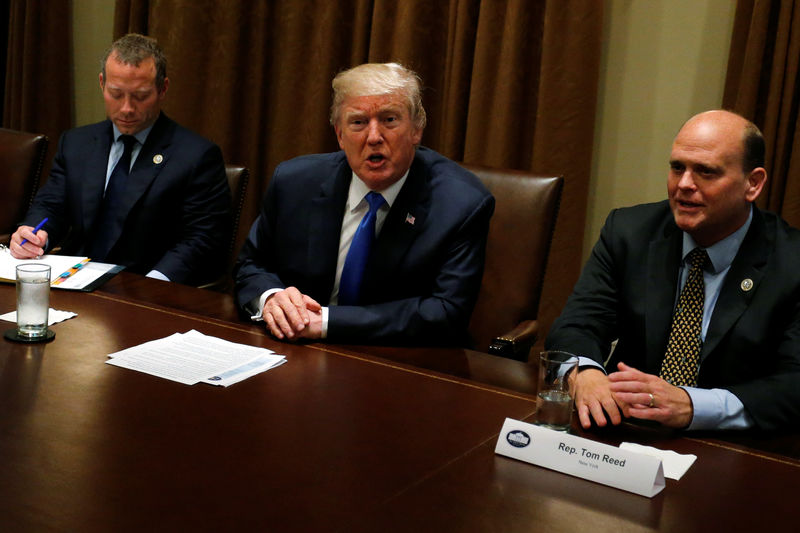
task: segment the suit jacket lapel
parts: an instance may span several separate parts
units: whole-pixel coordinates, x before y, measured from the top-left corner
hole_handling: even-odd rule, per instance
[[[318,192],[318,196],[312,200],[311,211],[309,215],[308,242],[305,261],[308,266],[311,280],[316,284],[309,292],[322,303],[327,303],[332,293],[337,264],[341,228],[352,172],[342,153],[341,159],[337,161],[330,177],[323,182]]]
[[[665,352],[670,330],[677,288],[679,264],[681,259],[682,234],[674,224],[670,223],[665,230],[663,238],[651,241],[649,247],[647,265],[645,332],[648,347],[646,356],[647,360],[648,371],[658,374]]]
[[[89,160],[87,161],[85,174],[81,180],[82,224],[85,232],[92,228],[102,203],[108,166],[108,161],[113,133],[111,122],[107,120],[102,127],[97,129],[93,141],[94,145],[89,151]]]
[[[415,159],[410,169],[408,177],[387,216],[370,258],[364,282],[363,294],[370,294],[390,283],[401,260],[423,228],[430,209],[430,191],[428,185],[429,175],[423,164]]]
[[[701,361],[716,348],[720,341],[736,322],[749,305],[759,287],[760,282],[764,274],[764,268],[773,245],[772,240],[772,234],[765,231],[765,222],[759,211],[754,207],[751,225],[745,238],[726,276],[713,312],[703,346],[701,356]],[[742,289],[742,282],[747,279],[751,280],[752,284],[748,290]]]

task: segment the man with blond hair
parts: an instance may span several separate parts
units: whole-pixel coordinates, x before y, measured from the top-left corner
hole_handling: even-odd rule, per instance
[[[494,209],[494,199],[475,176],[432,150],[419,147],[426,119],[420,96],[420,81],[414,73],[395,63],[362,65],[338,74],[332,82],[334,94],[330,119],[342,152],[304,156],[280,164],[273,175],[258,216],[243,247],[235,272],[237,302],[245,312],[265,321],[268,331],[277,338],[289,340],[325,338],[337,342],[398,344],[465,344],[467,326],[481,283],[489,221]]]
[[[565,308],[549,332],[545,347],[572,352],[581,358],[576,380],[575,404],[582,426],[619,424],[625,418],[650,421],[674,428],[696,429],[795,428],[800,420],[800,268],[800,233],[774,214],[759,210],[754,204],[768,176],[764,168],[765,143],[758,127],[735,113],[717,110],[695,115],[684,124],[672,144],[667,183],[668,201],[613,210]]]

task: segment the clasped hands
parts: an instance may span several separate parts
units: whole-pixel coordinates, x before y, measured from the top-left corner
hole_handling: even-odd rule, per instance
[[[303,339],[320,339],[322,334],[322,306],[309,296],[302,294],[296,287],[289,287],[269,296],[265,302],[262,312],[262,317],[270,333],[278,339],[294,340]]]
[[[39,257],[44,254],[44,248],[48,239],[48,235],[46,231],[42,229],[35,233],[33,232],[34,228],[30,226],[19,226],[10,239],[9,249],[12,256],[18,259],[30,259]],[[25,244],[21,244],[24,239],[28,239]]]
[[[692,419],[693,411],[690,397],[684,389],[671,385],[660,377],[642,372],[623,363],[619,363],[617,372],[606,375],[600,370],[592,368],[580,370],[575,377],[575,404],[582,428],[590,428],[592,418],[598,426],[606,426],[609,420],[614,425],[621,424],[622,417],[656,421],[667,427],[680,428],[688,427]]]

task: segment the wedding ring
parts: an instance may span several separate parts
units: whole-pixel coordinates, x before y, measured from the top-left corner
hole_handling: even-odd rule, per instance
[[[652,408],[655,407],[655,399],[653,394],[651,393],[649,393],[650,401],[648,405],[648,407]]]

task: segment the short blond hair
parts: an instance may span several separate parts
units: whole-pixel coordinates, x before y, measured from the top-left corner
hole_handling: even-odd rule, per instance
[[[330,123],[335,126],[339,121],[342,104],[346,98],[353,97],[383,95],[399,93],[405,98],[410,117],[416,128],[422,131],[426,124],[426,114],[421,102],[421,80],[417,74],[399,63],[366,63],[341,72],[332,80],[333,98],[330,115]]]

